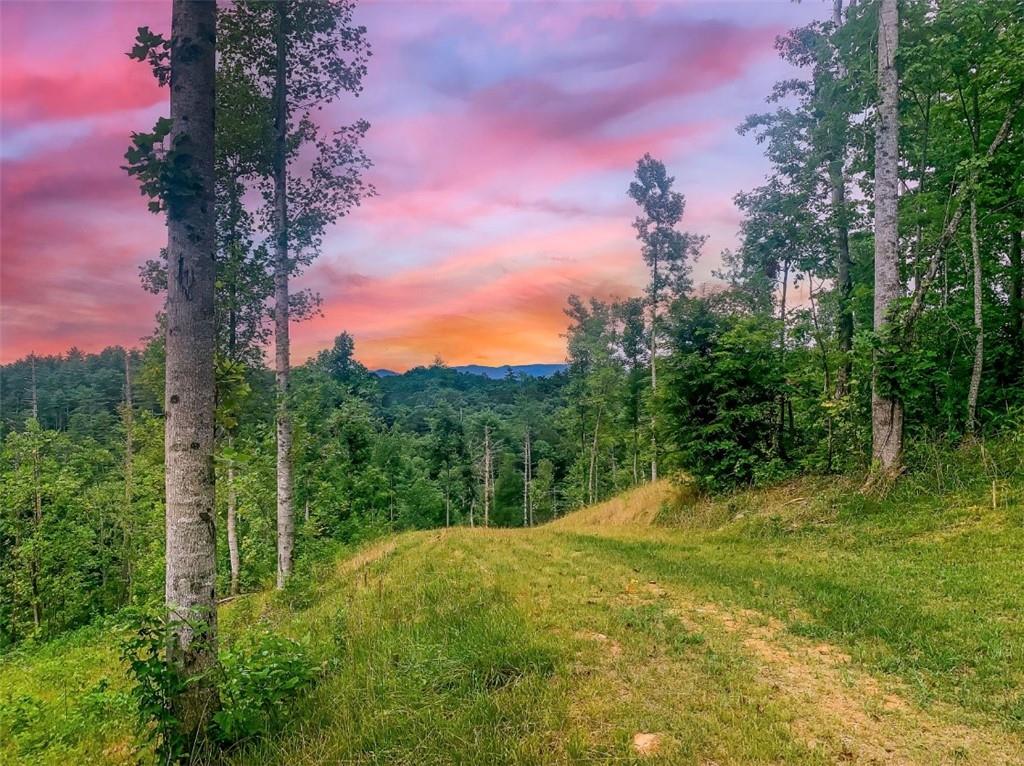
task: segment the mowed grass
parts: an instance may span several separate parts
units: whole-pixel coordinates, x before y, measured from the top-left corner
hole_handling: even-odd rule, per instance
[[[662,764],[1024,763],[1024,488],[1015,472],[953,472],[913,475],[885,497],[864,496],[845,479],[812,479],[710,502],[666,483],[649,486],[542,528],[527,531],[464,529],[404,534],[319,567],[307,586],[292,593],[249,595],[221,608],[224,642],[264,626],[305,641],[324,670],[317,684],[296,699],[283,728],[223,754],[233,764]],[[112,630],[96,626],[0,660],[0,761],[7,763],[132,763],[152,757],[134,745],[130,704]]]
[[[642,536],[575,534],[573,544],[610,555],[651,576],[684,586],[700,598],[731,606],[756,609],[781,619],[791,633],[840,645],[866,668],[902,679],[920,704],[938,699],[995,719],[1009,731],[1024,733],[1024,519],[1019,485],[997,481],[957,487],[937,497],[911,478],[886,498],[865,498],[847,483],[807,480],[767,492],[749,492],[714,505],[713,512],[727,511],[735,520],[708,530],[689,528],[684,543],[675,532]],[[663,518],[676,525],[687,523],[687,508],[665,508]]]

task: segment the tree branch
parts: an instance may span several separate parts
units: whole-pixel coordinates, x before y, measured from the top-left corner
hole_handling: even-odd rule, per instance
[[[912,302],[904,323],[904,332],[908,333],[923,311],[925,297],[935,278],[942,260],[943,252],[956,234],[964,214],[964,198],[961,194],[954,213],[943,231],[929,260],[928,268],[916,286]],[[1008,108],[1004,121],[986,152],[986,158],[991,158],[1009,136],[1014,119],[1024,104],[1024,90],[1022,90]],[[953,195],[959,195],[959,188]]]

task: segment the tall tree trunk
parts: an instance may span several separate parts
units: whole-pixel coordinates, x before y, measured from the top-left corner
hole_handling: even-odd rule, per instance
[[[37,375],[36,370],[36,359],[34,353],[30,354],[31,376],[31,395],[30,393],[32,418],[38,422],[39,419],[38,404]]]
[[[216,691],[207,672],[216,662],[215,550],[214,385],[215,324],[214,313],[215,243],[214,161],[216,5],[212,1],[174,0],[172,14],[170,97],[171,142],[199,186],[199,193],[171,203],[168,212],[168,262],[170,266],[166,302],[165,453],[166,525],[166,563],[165,598],[172,622],[169,656],[181,673],[194,680],[173,704],[185,735],[196,735],[217,704]]]
[[[652,270],[651,321],[651,390],[650,407],[651,441],[652,454],[651,461],[651,482],[658,481],[658,457],[656,408],[657,376],[658,327],[660,294],[659,285],[659,253],[655,248]]]
[[[38,445],[34,444],[32,451],[33,502],[33,518],[34,538],[39,535],[42,519],[42,505],[40,455]],[[32,600],[33,626],[37,631],[41,627],[42,615],[42,609],[38,583],[38,555],[34,548],[30,568],[30,585]],[[31,372],[31,390],[30,394],[32,417],[38,427],[38,397],[36,367],[36,360],[33,352],[30,356]]]
[[[132,595],[133,572],[130,546],[131,538],[131,527],[133,523],[133,499],[134,495],[133,476],[133,402],[130,357],[130,352],[125,349],[125,385],[124,418],[125,439],[124,476],[125,505],[123,510],[121,527],[122,531],[123,567],[125,586],[125,601],[130,602]]]
[[[633,486],[639,485],[640,481],[639,472],[639,425],[636,419],[634,419],[632,433],[632,464]]]
[[[488,528],[489,524],[491,502],[492,480],[492,460],[490,434],[490,427],[485,425],[484,434],[484,500],[483,526]]]
[[[836,265],[836,284],[839,299],[838,314],[838,334],[841,362],[837,371],[835,394],[840,397],[846,395],[852,368],[852,352],[854,328],[852,305],[852,282],[849,240],[849,223],[847,213],[847,192],[845,180],[846,147],[844,141],[837,137],[833,137],[832,146],[833,157],[829,165],[829,177],[831,188],[831,203],[835,229]],[[843,25],[843,0],[833,0],[833,23],[835,27],[834,35]],[[846,71],[840,70],[840,76],[844,75]]]
[[[276,251],[274,281],[275,305],[274,311],[276,352],[275,356],[277,399],[277,589],[283,588],[292,571],[294,554],[294,529],[293,484],[291,457],[292,443],[292,427],[289,409],[290,349],[289,334],[289,275],[290,271],[288,225],[287,178],[287,3],[279,2],[275,4],[277,25],[276,34],[275,130],[273,169],[274,179],[274,217],[276,240]]]
[[[230,594],[235,595],[239,594],[240,571],[240,556],[237,525],[237,492],[235,484],[235,467],[233,461],[229,461],[227,469],[228,494],[227,501],[227,537],[229,552],[230,576]]]
[[[523,527],[529,526],[529,429],[527,429],[524,435],[523,450],[523,459],[524,463],[523,478]]]
[[[534,512],[532,490],[532,441],[530,432],[528,428],[527,433],[526,454],[527,458],[526,467],[527,474],[526,478],[527,482],[527,497],[529,525],[534,527]]]
[[[982,270],[977,225],[977,181],[975,177],[970,205],[970,231],[973,271],[974,322],[976,333],[975,350],[967,404],[967,418],[966,429],[968,434],[973,435],[976,429],[976,411],[984,360],[984,332],[982,308]]]
[[[655,482],[658,478],[658,456],[656,411],[657,373],[656,359],[657,355],[657,327],[658,321],[657,293],[655,293],[652,308],[651,351],[651,388],[650,411],[652,459],[651,460],[651,481]],[[655,279],[657,279],[657,265],[655,267]]]
[[[881,333],[889,325],[891,307],[901,294],[898,264],[898,182],[899,86],[895,60],[898,43],[898,0],[881,0],[878,33],[878,74],[879,92],[878,121],[875,152],[875,177],[874,330]],[[879,361],[876,356],[872,382],[872,462],[887,474],[896,474],[900,469],[902,452],[903,420],[902,404],[882,390],[879,379]]]
[[[847,392],[851,373],[854,326],[852,307],[852,281],[848,223],[846,213],[846,191],[845,182],[840,159],[830,175],[832,184],[832,198],[833,214],[837,217],[835,223],[837,283],[839,302],[838,330],[840,351],[843,357],[836,375],[836,396],[844,396]]]
[[[1024,258],[1022,258],[1022,231],[1014,230],[1011,234],[1010,250],[1009,254],[1011,283],[1010,290],[1010,309],[1011,313],[1010,322],[1012,342],[1017,362],[1017,368],[1019,373],[1024,360]]]
[[[784,261],[779,311],[780,329],[779,366],[783,381],[779,394],[779,411],[776,434],[777,450],[778,455],[781,460],[786,460],[785,435],[786,401],[785,385],[786,371],[787,303],[788,281],[790,266],[789,259]]]
[[[831,371],[829,365],[827,344],[820,324],[812,274],[808,274],[808,290],[814,339],[820,353],[823,375],[823,392],[826,397],[831,393],[832,389]],[[826,414],[826,443],[827,447],[826,460],[826,473],[832,473],[833,457],[833,419],[831,414]],[[837,395],[841,395],[838,383],[836,389]]]
[[[599,436],[600,426],[603,413],[603,406],[598,411],[595,423],[594,433],[590,455],[588,475],[588,503],[593,504],[597,498],[597,483],[596,478]]]

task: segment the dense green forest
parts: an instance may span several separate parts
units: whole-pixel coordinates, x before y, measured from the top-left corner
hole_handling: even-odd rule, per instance
[[[523,442],[529,429],[533,460],[527,523],[539,524],[581,503],[580,488],[565,484],[572,469],[574,435],[559,429],[567,377],[490,379],[437,365],[379,379],[354,360],[352,339],[342,334],[335,346],[296,370],[293,392],[296,414],[296,505],[301,511],[300,538],[313,554],[320,540],[354,541],[390,531],[461,524],[517,526],[524,522]],[[4,507],[21,512],[5,515],[2,602],[4,643],[31,636],[48,637],[130,603],[146,603],[162,593],[163,458],[160,413],[162,374],[159,344],[139,353],[113,347],[93,356],[72,350],[65,356],[32,358],[3,367],[4,453]],[[257,367],[236,381],[231,440],[218,452],[219,592],[232,591],[226,518],[229,500],[237,513],[240,589],[253,590],[273,579],[275,564],[273,378]],[[483,502],[485,442],[489,443],[491,498]],[[33,513],[37,496],[42,510],[38,525]]]
[[[686,202],[701,190],[677,188],[671,169],[649,154],[639,158],[625,195],[636,204],[637,257],[651,272],[645,293],[612,301],[566,295],[566,370],[548,377],[509,376],[501,381],[457,371],[442,363],[380,378],[358,362],[358,342],[340,328],[334,346],[292,368],[287,327],[318,311],[316,294],[289,292],[289,282],[319,255],[325,231],[375,192],[361,142],[367,123],[322,128],[310,117],[319,105],[359,93],[370,56],[365,29],[353,24],[351,0],[318,3],[234,2],[217,13],[216,124],[208,180],[181,170],[198,156],[167,119],[132,140],[127,167],[168,222],[193,220],[195,200],[212,193],[216,280],[209,276],[209,337],[185,350],[203,356],[204,375],[187,376],[181,341],[168,327],[191,327],[172,310],[190,297],[174,247],[142,268],[143,287],[168,296],[151,341],[140,349],[28,357],[3,367],[0,394],[0,648],[47,639],[121,609],[169,600],[165,524],[172,501],[165,486],[165,401],[177,403],[175,386],[215,381],[215,408],[207,432],[215,482],[214,592],[220,597],[285,584],[293,571],[305,573],[333,547],[400,531],[455,526],[534,526],[662,476],[693,484],[700,493],[722,493],[809,475],[853,474],[868,492],[886,493],[940,445],[976,444],[1024,428],[1024,8],[1018,0],[892,0],[836,3],[833,17],[780,35],[776,49],[801,75],[776,84],[764,108],[737,128],[762,146],[771,169],[763,185],[736,193],[743,220],[739,247],[722,255],[716,283],[694,287],[693,261],[712,257],[703,234],[687,227]],[[173,40],[143,29],[131,54],[163,79],[176,76]]]

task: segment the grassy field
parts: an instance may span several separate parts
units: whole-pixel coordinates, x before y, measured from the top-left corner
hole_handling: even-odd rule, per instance
[[[698,500],[662,482],[534,530],[456,530],[405,534],[340,558],[319,572],[310,591],[286,598],[256,593],[222,607],[225,641],[264,625],[308,642],[326,668],[321,680],[298,700],[281,731],[227,753],[228,762],[240,764],[493,764],[504,763],[827,764],[834,763],[957,764],[1024,764],[1024,488],[1010,479],[963,480],[955,469],[909,477],[885,499],[865,497],[843,479],[814,479],[710,502]],[[23,649],[0,662],[0,758],[9,763],[133,763],[136,759],[130,708],[111,630],[95,626],[45,646]]]

